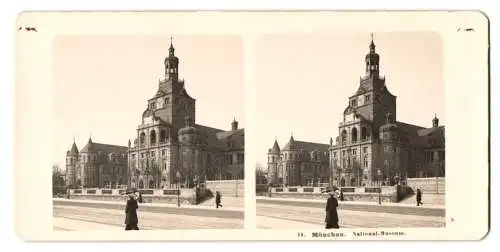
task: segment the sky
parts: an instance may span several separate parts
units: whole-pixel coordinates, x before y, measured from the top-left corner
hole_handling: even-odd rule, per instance
[[[128,140],[133,141],[143,112],[147,106],[147,100],[154,96],[158,88],[159,79],[164,76],[164,60],[168,53],[170,42],[170,36],[98,35],[60,36],[53,41],[53,111],[52,154],[53,162],[64,169],[66,151],[70,149],[74,138],[79,150],[83,148],[91,135],[93,142],[127,146]],[[243,40],[235,36],[179,36],[172,34],[176,57],[179,57],[179,77],[185,80],[185,86],[190,96],[196,99],[196,123],[209,126],[229,130],[234,116],[239,123],[240,128],[245,127],[244,106],[244,61]]]
[[[295,140],[307,141],[328,144],[331,136],[334,140],[338,135],[338,125],[342,119],[343,112],[348,104],[348,97],[355,93],[359,85],[360,77],[365,75],[365,56],[368,52],[371,39],[370,33],[345,32],[324,34],[317,33],[305,34],[273,34],[260,37],[253,46],[254,64],[252,73],[257,95],[252,102],[256,107],[252,126],[258,135],[255,151],[259,152],[257,162],[264,166],[267,161],[267,152],[276,138],[281,148],[287,143],[292,133]],[[447,124],[444,113],[444,102],[443,43],[440,34],[431,32],[392,32],[373,34],[376,51],[380,56],[380,75],[385,77],[389,91],[396,96],[397,113],[396,117],[398,121],[428,127],[432,127],[432,119],[436,113],[441,125]]]

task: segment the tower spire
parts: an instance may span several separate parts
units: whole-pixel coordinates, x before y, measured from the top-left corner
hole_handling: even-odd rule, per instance
[[[438,120],[437,115],[435,112],[435,116],[432,121],[433,127],[435,128],[439,127],[439,118]]]
[[[370,47],[369,45],[370,51],[371,53],[375,53],[375,46],[373,38],[373,33],[371,33],[371,40]]]
[[[170,80],[177,81],[178,79],[178,70],[179,60],[175,55],[175,50],[173,44],[173,38],[174,37],[170,36],[169,56],[165,58],[165,63],[164,61],[165,67],[165,76],[167,80],[172,79]]]
[[[173,38],[174,37],[170,36],[170,41],[169,54],[170,56],[174,56],[175,48],[174,50],[173,42]]]
[[[231,130],[234,131],[238,129],[238,120],[237,122],[234,115],[233,120],[231,124]]]
[[[371,33],[371,41],[369,47],[369,52],[366,56],[365,58],[366,68],[366,76],[370,77],[373,76],[378,76],[379,72],[379,65],[380,57],[375,51],[375,45],[373,39],[373,33]]]

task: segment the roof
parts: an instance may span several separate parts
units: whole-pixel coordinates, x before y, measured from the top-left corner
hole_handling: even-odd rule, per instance
[[[78,155],[79,152],[75,142],[73,142],[73,144],[69,153],[71,155]]]
[[[438,126],[440,127],[436,127],[424,129],[420,130],[417,132],[419,136],[421,145],[424,147],[429,148],[439,148],[444,147],[445,143],[445,127],[443,126]]]
[[[275,141],[272,148],[271,153],[280,153],[280,148],[276,139]]]
[[[400,129],[402,129],[404,131],[415,131],[415,132],[422,129],[426,129],[423,127],[419,126],[405,123],[397,121],[396,123]]]
[[[445,126],[441,126],[434,128],[427,128],[415,125],[403,123],[401,122],[397,122],[400,132],[404,133],[406,138],[410,141],[414,143],[418,143],[419,145],[424,147],[428,147],[439,146],[444,145]],[[435,143],[431,146],[429,144],[429,142]]]
[[[417,132],[419,136],[427,136],[435,132],[444,133],[444,126],[440,126],[438,127],[426,128],[418,130]]]
[[[244,129],[236,129],[238,130],[222,132],[216,134],[218,140],[225,143],[228,149],[244,149]]]
[[[124,146],[113,145],[98,143],[93,143],[90,138],[89,141],[85,146],[80,152],[94,152],[113,153],[123,153],[128,151],[128,147]]]
[[[233,136],[235,137],[240,136],[244,136],[244,129],[236,129],[238,130],[226,131],[216,133],[217,139],[222,140],[232,138]]]
[[[232,131],[226,131],[219,129],[202,125],[196,124],[195,125],[196,130],[206,137],[206,141],[209,148],[232,149],[239,149],[244,148],[244,129],[239,129]],[[230,147],[227,146],[229,142]]]
[[[316,150],[321,151],[328,151],[329,145],[327,144],[315,143],[311,142],[299,141],[295,141],[292,136],[289,141],[282,150],[295,150],[312,151]]]

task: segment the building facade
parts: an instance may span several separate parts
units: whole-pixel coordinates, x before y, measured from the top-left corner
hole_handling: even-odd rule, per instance
[[[369,52],[365,58],[365,76],[360,78],[360,83],[356,92],[349,98],[349,102],[343,114],[343,121],[339,123],[337,141],[330,140],[330,167],[333,179],[339,186],[361,186],[375,183],[386,184],[392,184],[399,180],[409,177],[444,176],[445,143],[444,136],[444,126],[440,126],[436,115],[432,121],[432,126],[428,128],[397,121],[396,114],[396,97],[389,90],[384,77],[379,75],[380,57],[376,52],[373,38],[369,46]]]
[[[66,160],[66,185],[70,187],[115,187],[119,185],[126,185],[128,176],[127,173],[127,147],[97,143],[93,143],[90,137],[87,144],[79,152],[75,142],[73,144],[70,150],[67,151]]]
[[[361,77],[359,86],[355,93],[348,99],[348,103],[343,113],[343,121],[339,122],[337,136],[334,141],[330,137],[330,145],[326,147],[328,154],[324,158],[328,159],[329,166],[328,170],[331,183],[341,186],[364,186],[377,184],[394,184],[399,180],[411,177],[418,177],[445,176],[445,128],[439,124],[438,118],[434,116],[431,127],[424,127],[397,121],[396,114],[396,97],[389,90],[384,77],[379,75],[380,57],[376,52],[373,37],[368,52],[365,58],[365,76]],[[288,169],[283,162],[284,155],[279,151],[279,147],[276,143],[268,153],[268,166],[271,178],[279,184],[282,177],[286,180],[281,184],[297,185],[302,175],[295,170]],[[316,144],[320,153],[323,149],[321,144]]]
[[[184,187],[191,187],[198,182],[206,180],[219,180],[240,179],[244,178],[244,129],[238,128],[238,122],[234,119],[227,130],[219,129],[197,124],[195,114],[196,109],[195,100],[188,93],[185,86],[184,80],[179,79],[179,60],[176,56],[174,47],[171,43],[169,53],[164,62],[165,68],[164,78],[160,79],[158,89],[154,96],[147,101],[147,107],[142,115],[142,121],[137,130],[137,136],[132,147],[129,140],[128,159],[131,185],[141,188],[168,187],[180,184]]]
[[[197,124],[195,120],[195,99],[188,94],[184,84],[184,80],[179,79],[179,58],[175,56],[175,49],[171,43],[169,53],[164,62],[165,68],[165,76],[159,80],[158,88],[154,96],[147,101],[147,106],[142,115],[142,121],[136,130],[138,135],[132,143],[129,139],[127,147],[93,143],[91,139],[80,152],[74,142],[66,157],[67,185],[75,185],[89,187],[102,187],[108,185],[127,185],[138,188],[155,188],[175,186],[192,187],[197,183],[207,180],[228,180],[244,178],[244,129],[238,127],[238,121],[228,122],[228,129],[224,130]]]
[[[318,185],[324,183],[328,183],[330,179],[330,173],[328,161],[328,144],[323,144],[299,141],[294,140],[292,135],[287,143],[281,150],[276,139],[272,148],[268,150],[268,183],[276,185],[293,186],[307,186]]]

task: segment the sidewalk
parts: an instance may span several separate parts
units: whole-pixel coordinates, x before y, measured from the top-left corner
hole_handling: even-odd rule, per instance
[[[68,218],[57,217],[53,217],[53,227],[55,230],[66,231],[90,230],[103,230],[118,231],[122,231],[123,227],[107,224],[98,223],[90,221],[86,221],[76,220]]]
[[[223,208],[227,208],[232,209],[230,208],[239,209],[244,209],[244,197],[222,197],[222,201],[221,202],[223,206]],[[215,208],[215,197],[212,198],[198,205],[200,207],[208,207]]]
[[[326,200],[307,199],[287,198],[271,197],[271,198],[264,196],[256,196],[256,200],[269,201],[278,201],[289,202],[312,203],[316,203],[320,204],[321,203],[326,204]],[[409,207],[429,209],[445,209],[445,205],[433,205],[425,204],[427,205],[417,207],[416,204],[386,202],[382,202],[381,206],[402,207]],[[369,201],[339,201],[339,205],[358,205],[375,206],[379,206],[378,202]]]
[[[180,208],[183,209],[215,210],[214,211],[218,210],[214,206],[196,205],[191,205],[181,204],[179,208],[176,204],[154,203],[140,203],[138,208],[145,207],[175,208],[176,209]],[[127,201],[109,201],[87,200],[78,200],[58,198],[53,198],[53,202],[66,202],[86,204],[97,204],[108,205],[119,206],[117,205],[125,206]],[[224,206],[222,210],[229,211],[244,211],[244,207],[228,207]]]

